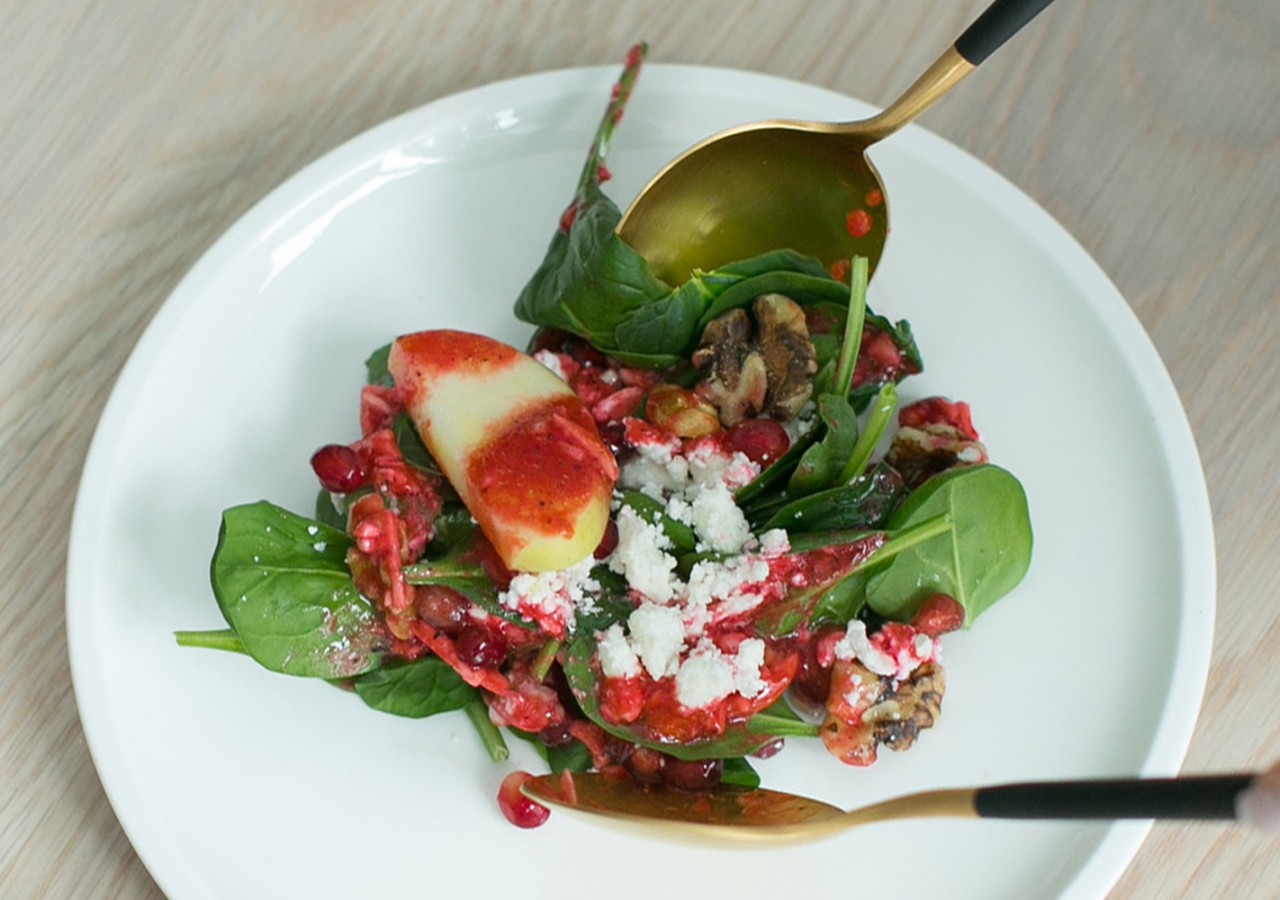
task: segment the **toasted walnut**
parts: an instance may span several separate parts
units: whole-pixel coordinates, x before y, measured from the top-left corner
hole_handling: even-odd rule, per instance
[[[856,660],[836,662],[832,680],[832,696],[828,703],[828,714],[820,729],[820,735],[828,751],[850,765],[865,766],[874,763],[880,744],[898,752],[910,748],[922,730],[931,727],[939,716],[945,681],[943,669],[935,663],[924,663],[905,679],[895,684],[892,678],[877,676]]]
[[[970,440],[955,427],[945,423],[929,423],[916,427],[901,427],[895,434],[884,460],[901,474],[905,483],[912,488],[918,487],[934,475],[953,468],[987,462],[987,455],[984,445],[976,440]]]
[[[768,372],[761,354],[751,344],[752,327],[746,312],[741,309],[733,309],[711,321],[704,330],[701,344],[692,357],[692,363],[707,374],[699,392],[718,409],[723,425],[730,426],[755,415],[763,408],[768,388]]]
[[[937,720],[945,687],[945,677],[941,667],[933,663],[924,663],[892,691],[889,696],[867,710],[862,717],[864,722],[870,725],[876,740],[895,751],[905,750],[914,743],[921,730],[931,727]]]
[[[768,373],[769,390],[766,399],[766,410],[772,418],[788,421],[796,416],[813,393],[812,377],[817,371],[815,351],[810,339],[803,309],[791,299],[779,294],[768,294],[757,298],[754,305],[757,328],[757,342]]]
[[[812,377],[818,368],[802,308],[784,295],[770,294],[757,298],[753,306],[756,322],[755,329],[744,309],[732,309],[708,324],[691,362],[705,373],[698,392],[717,407],[723,425],[730,427],[745,419],[764,414],[782,421],[793,419],[812,394]]]

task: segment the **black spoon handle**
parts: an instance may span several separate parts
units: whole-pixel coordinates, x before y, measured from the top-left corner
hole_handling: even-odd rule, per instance
[[[970,26],[954,44],[955,50],[971,64],[977,66],[1042,11],[1053,0],[995,0]]]
[[[973,803],[978,816],[989,818],[1032,819],[1235,819],[1237,797],[1253,783],[1254,775],[1241,774],[1160,779],[1125,779],[1046,783],[1013,784],[976,789]]]

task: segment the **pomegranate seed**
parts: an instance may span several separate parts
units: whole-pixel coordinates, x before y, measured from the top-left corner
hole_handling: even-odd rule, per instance
[[[476,668],[495,668],[505,660],[507,652],[507,644],[502,636],[481,625],[468,625],[461,630],[455,641],[456,649],[460,660],[467,665]]]
[[[327,490],[334,493],[349,493],[367,484],[368,476],[357,454],[349,447],[341,445],[331,444],[322,447],[313,454],[310,463],[322,486]]]
[[[624,766],[633,779],[643,784],[655,785],[662,783],[665,763],[670,759],[667,755],[653,749],[641,746],[637,746],[626,760]]]
[[[747,419],[730,428],[726,437],[728,449],[740,452],[759,465],[766,466],[785,453],[790,445],[790,438],[780,424],[768,419]]]
[[[615,522],[611,518],[607,523],[604,533],[593,555],[595,559],[602,560],[611,555],[618,546],[619,538],[618,528]]]
[[[532,828],[540,826],[546,822],[550,814],[550,810],[530,799],[521,793],[521,786],[532,777],[529,773],[517,771],[508,775],[501,784],[497,796],[499,807],[506,819],[512,824],[521,828]]]
[[[538,738],[543,745],[549,747],[563,746],[569,744],[575,740],[567,722],[549,724],[538,732]]]
[[[419,618],[435,629],[449,636],[458,635],[467,621],[467,614],[470,603],[461,593],[451,588],[439,585],[423,585],[417,587],[415,595],[416,605]]]
[[[705,790],[713,788],[719,784],[723,774],[724,764],[723,759],[683,760],[670,758],[663,769],[663,780],[670,786],[686,790]]]
[[[934,639],[942,634],[957,630],[964,624],[964,608],[951,596],[943,593],[936,593],[927,598],[911,619],[910,625]]]

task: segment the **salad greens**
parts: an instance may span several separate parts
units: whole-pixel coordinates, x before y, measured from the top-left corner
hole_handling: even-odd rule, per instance
[[[748,309],[761,294],[780,293],[804,309],[815,357],[811,421],[732,498],[756,536],[781,528],[794,557],[843,547],[842,565],[809,573],[751,615],[752,633],[783,648],[809,639],[819,628],[888,621],[906,623],[936,594],[954,598],[966,627],[1021,580],[1029,566],[1033,541],[1026,495],[1014,475],[989,463],[953,466],[912,488],[888,461],[874,459],[898,406],[898,383],[924,367],[908,323],[890,321],[866,308],[866,260],[851,260],[849,282],[835,277],[818,261],[785,248],[694,275],[684,285],[666,286],[615,233],[621,211],[602,191],[609,145],[638,73],[643,47],[634,52],[600,124],[573,197],[538,268],[516,301],[515,314],[527,323],[576,335],[619,364],[654,373],[651,382],[693,387],[698,378],[689,361],[708,323],[730,310]],[[463,709],[493,759],[506,759],[504,732],[490,715],[491,688],[479,663],[461,665],[435,642],[410,659],[401,655],[379,602],[362,593],[352,566],[352,507],[383,487],[365,486],[343,493],[320,490],[313,520],[263,501],[226,509],[211,566],[212,587],[227,629],[176,633],[179,644],[240,652],[275,672],[324,679],[351,690],[373,709],[413,719]],[[442,591],[468,605],[470,620],[495,621],[523,646],[530,682],[511,690],[557,691],[565,707],[612,739],[659,751],[680,760],[724,759],[722,782],[754,788],[760,778],[745,758],[787,737],[813,737],[820,730],[779,699],[708,738],[674,743],[639,722],[619,725],[601,712],[599,638],[606,629],[624,627],[637,607],[636,592],[626,578],[603,561],[591,568],[594,599],[567,634],[549,635],[502,601],[503,584],[478,550],[486,540],[449,486],[406,412],[398,411],[388,427],[402,464],[437,486],[440,501],[423,554],[400,570],[408,589]],[[617,489],[615,508],[657,526],[684,579],[698,563],[725,561],[702,544],[697,529],[648,492]],[[577,733],[548,736],[512,725],[504,730],[530,743],[554,771],[581,771],[598,764],[600,752]],[[368,391],[393,391],[387,345],[366,360]],[[437,642],[446,633],[429,626],[424,633]]]

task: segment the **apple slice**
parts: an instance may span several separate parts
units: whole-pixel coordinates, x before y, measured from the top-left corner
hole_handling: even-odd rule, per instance
[[[409,415],[429,450],[506,565],[514,571],[551,571],[569,567],[595,551],[608,522],[611,492],[619,472],[614,457],[601,440],[593,420],[572,389],[539,362],[509,346],[484,336],[453,330],[430,330],[402,336],[392,346],[388,365]]]

